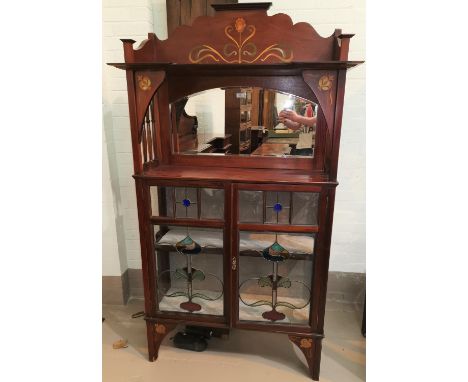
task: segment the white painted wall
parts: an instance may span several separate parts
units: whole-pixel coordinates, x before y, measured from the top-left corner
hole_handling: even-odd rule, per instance
[[[340,182],[337,193],[330,269],[336,271],[365,272],[365,64],[348,72],[338,177]],[[109,67],[103,65],[103,100],[105,112],[104,128],[108,151],[110,175],[112,182],[113,198],[119,254],[121,259],[123,254],[129,268],[141,268],[136,201],[132,173],[133,173],[125,76],[124,71]],[[167,38],[166,9],[165,0],[103,0],[103,62],[123,62],[123,49],[119,38],[133,38],[138,43],[146,38],[148,32],[154,31],[160,39]],[[268,14],[285,13],[290,15],[295,23],[304,21],[312,24],[321,35],[328,36],[332,34],[335,28],[342,28],[344,32],[357,34],[351,41],[350,60],[365,60],[365,0],[275,0]],[[115,243],[107,246],[103,251],[115,257]]]

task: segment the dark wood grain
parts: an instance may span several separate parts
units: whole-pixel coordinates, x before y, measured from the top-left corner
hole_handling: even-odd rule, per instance
[[[191,10],[192,0],[179,0],[181,1],[180,12],[180,26],[188,26],[192,24],[191,14]],[[176,33],[177,29],[173,31],[172,36]]]
[[[181,0],[167,0],[166,2],[167,18],[167,23],[168,35],[171,36],[173,32],[177,27],[181,25]]]
[[[191,0],[190,20],[190,24],[192,24],[194,20],[198,17],[207,15],[206,10],[207,12],[207,0]]]
[[[163,217],[152,216],[150,219],[152,223],[158,225],[162,224],[166,225],[183,226],[204,227],[211,228],[224,228],[224,222],[217,220],[203,220],[191,219],[179,218],[175,219]]]

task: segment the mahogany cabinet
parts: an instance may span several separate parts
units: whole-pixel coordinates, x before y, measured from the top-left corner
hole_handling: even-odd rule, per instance
[[[110,64],[126,71],[144,286],[149,359],[156,360],[161,341],[178,323],[226,329],[234,328],[284,333],[306,355],[312,379],[318,380],[323,332],[330,248],[346,71],[359,63],[347,60],[350,37],[337,29],[330,37],[320,37],[311,25],[304,23],[293,24],[286,14],[267,15],[268,3],[214,5],[216,14],[195,19],[191,26],[177,27],[168,40],[160,40],[152,33],[135,49],[133,40],[123,40],[125,63]],[[225,145],[227,137],[222,114],[223,91],[242,88],[263,89],[276,92],[276,118],[282,107],[294,104],[298,112],[311,105],[317,110],[315,122],[292,137],[265,137],[260,141],[261,155],[234,153],[224,150],[209,152],[198,150],[184,151],[179,144],[182,129],[173,111],[182,99],[189,115],[197,118],[196,141],[199,145],[215,138]],[[313,133],[314,150],[307,149],[299,155],[290,154],[291,142],[310,139]],[[255,110],[257,121],[261,120],[262,110]]]

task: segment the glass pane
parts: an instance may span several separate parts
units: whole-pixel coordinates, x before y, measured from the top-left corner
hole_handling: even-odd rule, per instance
[[[156,254],[159,310],[164,311],[200,314],[223,315],[223,229],[209,229],[178,227],[165,227],[156,235],[159,239],[156,243]]]
[[[291,192],[266,192],[266,205],[265,222],[268,223],[289,224],[290,210],[290,204]]]
[[[252,191],[240,190],[239,193],[239,221],[244,223],[263,223],[263,191]]]
[[[202,188],[201,191],[201,219],[224,219],[224,189],[214,189]]]
[[[193,202],[197,202],[197,190],[196,188],[186,187],[176,187],[175,190],[175,197],[177,202],[179,202],[186,198],[190,199]]]
[[[293,200],[292,219],[291,223],[299,225],[307,224],[316,225],[318,224],[317,218],[319,199],[319,193],[301,192],[293,192]]]
[[[308,325],[310,306],[314,243],[314,234],[296,234],[253,232],[240,232],[239,255],[239,320],[267,322],[271,323]]]
[[[290,205],[290,192],[278,192],[274,191],[272,192],[266,192],[266,200],[267,206],[273,206],[275,203],[279,203],[283,205],[283,207],[289,207]]]
[[[311,158],[314,154],[315,138],[318,105],[300,97],[270,89],[252,86],[243,88],[231,87],[211,89],[184,97],[171,104],[171,117],[175,122],[172,136],[173,142],[172,146],[176,153],[195,155],[236,155],[273,156],[291,158],[299,156]]]
[[[150,186],[151,207],[152,215],[157,216],[181,218],[206,219],[215,219],[224,220],[224,189],[219,189],[184,187],[168,187]],[[200,217],[198,212],[200,208]]]
[[[173,187],[168,187],[150,186],[151,210],[153,216],[174,217],[173,202]],[[158,189],[160,194],[158,198]]]

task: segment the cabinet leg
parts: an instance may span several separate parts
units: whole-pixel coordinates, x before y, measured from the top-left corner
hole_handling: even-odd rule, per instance
[[[176,324],[170,323],[154,322],[146,321],[147,329],[148,349],[149,357],[149,361],[154,361],[158,358],[158,354],[160,346],[163,340],[167,334],[176,328]]]
[[[308,364],[309,370],[312,380],[317,381],[319,380],[320,368],[321,353],[322,345],[322,337],[310,337],[304,336],[288,335],[289,339],[301,350],[304,355],[306,359]]]

